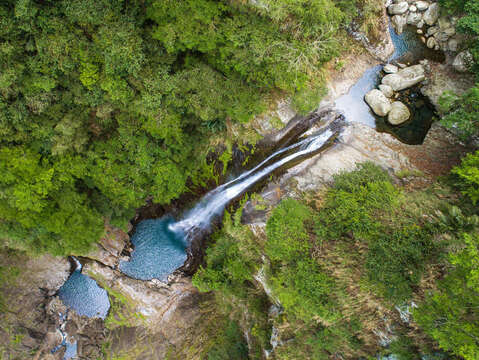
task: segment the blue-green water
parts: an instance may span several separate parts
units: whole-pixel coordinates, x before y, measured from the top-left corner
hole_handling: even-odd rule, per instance
[[[134,249],[131,255],[130,261],[122,261],[120,264],[120,270],[127,275],[134,278],[144,280],[156,279],[165,280],[169,274],[183,265],[187,258],[186,251],[187,245],[184,234],[180,231],[171,231],[168,226],[174,222],[174,219],[170,217],[164,217],[159,219],[153,219],[145,220],[139,223],[134,234],[131,239]]]
[[[91,278],[81,273],[81,268],[77,268],[59,290],[58,295],[66,306],[76,311],[79,315],[83,315],[89,317],[98,317],[103,319],[107,316],[110,305],[107,291],[98,286],[98,284]]]

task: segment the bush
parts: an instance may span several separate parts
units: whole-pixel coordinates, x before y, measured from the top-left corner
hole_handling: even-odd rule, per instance
[[[463,158],[460,166],[455,167],[452,171],[453,174],[457,175],[459,180],[457,184],[461,189],[463,194],[470,198],[473,204],[475,205],[479,199],[479,150],[474,153],[468,154]]]
[[[424,304],[414,311],[414,318],[424,331],[437,341],[441,348],[467,360],[474,360],[479,358],[479,264],[479,236],[475,234],[463,234],[465,248],[456,253],[450,255],[450,260],[452,267],[446,277],[439,282],[439,289],[428,295]]]
[[[479,84],[470,89],[461,96],[458,96],[449,92],[444,93],[439,100],[442,112],[445,112],[445,116],[442,117],[441,122],[446,127],[453,129],[458,132],[462,139],[467,140],[472,137],[479,136]]]

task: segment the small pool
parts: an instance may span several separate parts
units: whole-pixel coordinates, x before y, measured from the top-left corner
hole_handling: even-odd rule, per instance
[[[94,317],[105,319],[109,311],[110,305],[108,294],[106,290],[101,288],[93,279],[81,273],[81,264],[75,259],[77,266],[75,270],[61,287],[59,290],[58,295],[60,299],[68,308],[72,309],[81,316]]]
[[[171,231],[168,226],[174,222],[173,217],[165,217],[158,219],[150,219],[142,221],[138,224],[131,240],[134,247],[130,260],[120,262],[120,269],[124,274],[137,279],[146,280],[157,279],[165,281],[168,275],[172,273],[183,265],[187,258],[186,250],[187,246],[184,235],[180,232]]]
[[[399,100],[403,101],[410,109],[412,116],[411,120],[399,126],[393,126],[386,122],[386,119],[375,115],[364,101],[365,94],[379,85],[381,76],[382,64],[366,70],[362,77],[352,86],[349,92],[336,100],[336,108],[344,113],[346,120],[350,122],[360,122],[381,132],[389,133],[404,143],[414,145],[421,144],[430,128],[434,115],[434,108],[427,98],[422,95],[418,88],[411,89],[400,93]],[[389,30],[395,50],[389,61],[395,60],[408,64],[413,64],[423,59],[432,59],[440,62],[444,60],[444,55],[440,52],[429,49],[421,40],[414,27],[407,27],[404,32],[399,36],[390,25]]]

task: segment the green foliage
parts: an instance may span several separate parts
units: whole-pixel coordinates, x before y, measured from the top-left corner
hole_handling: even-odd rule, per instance
[[[344,19],[351,18],[332,0],[267,1],[272,11],[266,11],[252,2],[197,0],[180,1],[70,0],[53,1],[7,0],[0,4],[0,167],[4,175],[0,183],[0,236],[9,246],[36,252],[50,251],[56,254],[83,253],[101,236],[104,219],[123,226],[150,195],[155,202],[168,203],[190,189],[189,184],[201,185],[210,177],[219,175],[205,170],[206,156],[210,149],[210,136],[225,131],[226,123],[247,122],[266,107],[263,100],[272,91],[281,90],[297,97],[301,109],[312,108],[321,94],[309,89],[322,89],[316,80],[322,64],[338,53],[337,35]]]
[[[326,195],[326,201],[318,216],[316,228],[316,233],[321,241],[337,238],[351,231],[359,236],[375,233],[379,225],[375,212],[379,210],[386,211],[397,203],[398,192],[394,187],[388,174],[379,167],[371,163],[358,164],[356,171],[340,174],[334,177],[334,183]]]
[[[415,345],[413,340],[407,336],[401,335],[390,344],[389,349],[390,353],[394,355],[398,360],[420,360],[421,358]]]
[[[216,290],[220,290],[226,293],[234,293],[239,296],[244,289],[244,282],[251,281],[256,270],[260,255],[258,250],[253,242],[253,234],[249,228],[240,224],[241,212],[237,212],[234,219],[226,212],[223,224],[223,229],[213,235],[214,245],[208,247],[206,251],[206,266],[199,269],[193,277],[193,283],[200,291],[205,292]]]
[[[464,195],[470,198],[471,202],[475,205],[479,199],[479,151],[474,152],[476,153],[471,153],[465,156],[462,160],[461,165],[455,167],[451,172],[457,176],[459,180],[457,184],[461,189]]]
[[[219,333],[212,348],[208,352],[206,359],[209,360],[222,360],[229,359],[234,360],[249,359],[248,354],[248,347],[243,337],[241,330],[236,322],[232,321],[227,323],[224,329],[220,329]]]
[[[368,271],[370,279],[386,287],[386,295],[392,299],[398,304],[410,298],[412,290],[411,287],[419,283],[424,269],[429,260],[434,259],[437,254],[437,248],[432,241],[432,234],[428,234],[427,227],[423,228],[416,225],[405,225],[389,232],[385,228],[370,240],[370,246],[367,258],[366,267]]]
[[[479,5],[476,0],[440,0],[441,6],[445,8],[450,13],[461,15],[456,25],[456,29],[469,37],[468,47],[473,57],[473,64],[470,64],[471,70],[479,77]]]
[[[268,220],[266,228],[266,232],[268,240],[265,246],[265,252],[272,261],[285,262],[289,263],[294,261],[298,258],[306,254],[311,246],[308,242],[309,236],[305,223],[306,220],[311,219],[312,215],[311,211],[308,207],[293,199],[286,199],[279,204],[274,210],[271,216]]]
[[[333,322],[337,315],[334,310],[333,305],[329,296],[335,283],[330,276],[323,272],[316,262],[311,259],[309,253],[311,246],[306,222],[312,220],[312,212],[308,207],[293,199],[285,199],[274,210],[266,225],[267,242],[265,246],[265,253],[271,260],[271,281],[274,292],[285,309],[291,316],[296,317],[306,322],[311,322],[317,317],[326,322]]]
[[[450,255],[450,260],[452,267],[444,279],[440,281],[438,289],[428,296],[425,302],[414,313],[414,318],[424,331],[434,338],[444,350],[449,351],[468,360],[477,359],[479,355],[479,345],[478,341],[479,331],[479,236],[475,234],[464,234],[463,238],[465,245],[463,249]]]
[[[474,136],[478,136],[479,132],[479,84],[466,91],[461,97],[449,92],[443,94],[440,99],[441,110],[445,113],[440,122],[447,127],[459,132],[462,138],[466,140]]]
[[[353,237],[368,245],[369,250],[364,261],[369,280],[376,284],[381,292],[396,303],[401,303],[409,298],[412,292],[412,287],[418,283],[422,275],[425,264],[437,254],[438,244],[434,244],[432,239],[436,230],[434,226],[418,224],[414,218],[411,222],[407,217],[397,219],[394,210],[401,204],[401,196],[399,192],[392,184],[389,175],[379,167],[371,163],[358,164],[357,170],[337,175],[331,188],[327,192],[325,202],[317,217],[315,229],[319,242],[334,241],[340,238]]]

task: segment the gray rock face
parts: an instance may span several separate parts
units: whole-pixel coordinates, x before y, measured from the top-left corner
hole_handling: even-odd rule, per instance
[[[383,71],[389,74],[393,73],[397,73],[398,71],[398,67],[392,64],[387,64],[383,67]]]
[[[416,25],[421,21],[423,16],[422,15],[421,13],[414,12],[410,12],[407,17],[407,21],[406,19],[407,24],[412,25]]]
[[[391,109],[391,105],[389,100],[381,91],[377,89],[373,89],[365,95],[365,99],[366,103],[370,106],[374,113],[380,116],[386,116]]]
[[[388,98],[390,98],[392,97],[394,93],[392,89],[389,85],[380,84],[378,87],[381,92]]]
[[[391,20],[395,29],[398,34],[400,34],[402,33],[407,22],[407,20],[406,16],[396,15],[394,15]]]
[[[407,67],[398,71],[398,73],[386,75],[382,80],[382,84],[389,85],[395,91],[399,91],[413,86],[425,79],[425,68],[421,65],[412,65],[414,66]]]
[[[425,10],[429,7],[429,3],[426,1],[417,1],[415,4],[417,9],[420,11],[424,11]]]
[[[399,125],[409,120],[410,116],[410,112],[407,106],[401,102],[399,101],[394,101],[391,106],[391,110],[388,114],[388,122],[393,125]]]
[[[408,2],[404,1],[402,1],[396,4],[391,4],[388,8],[388,10],[389,14],[394,15],[400,15],[406,13],[406,12],[409,8],[409,6]]]
[[[438,20],[439,16],[439,5],[436,3],[432,3],[428,8],[424,14],[424,20],[426,24],[431,26]]]
[[[471,64],[473,60],[472,56],[470,52],[466,50],[459,53],[454,59],[452,65],[455,70],[459,72],[467,72],[469,68],[469,64]]]

